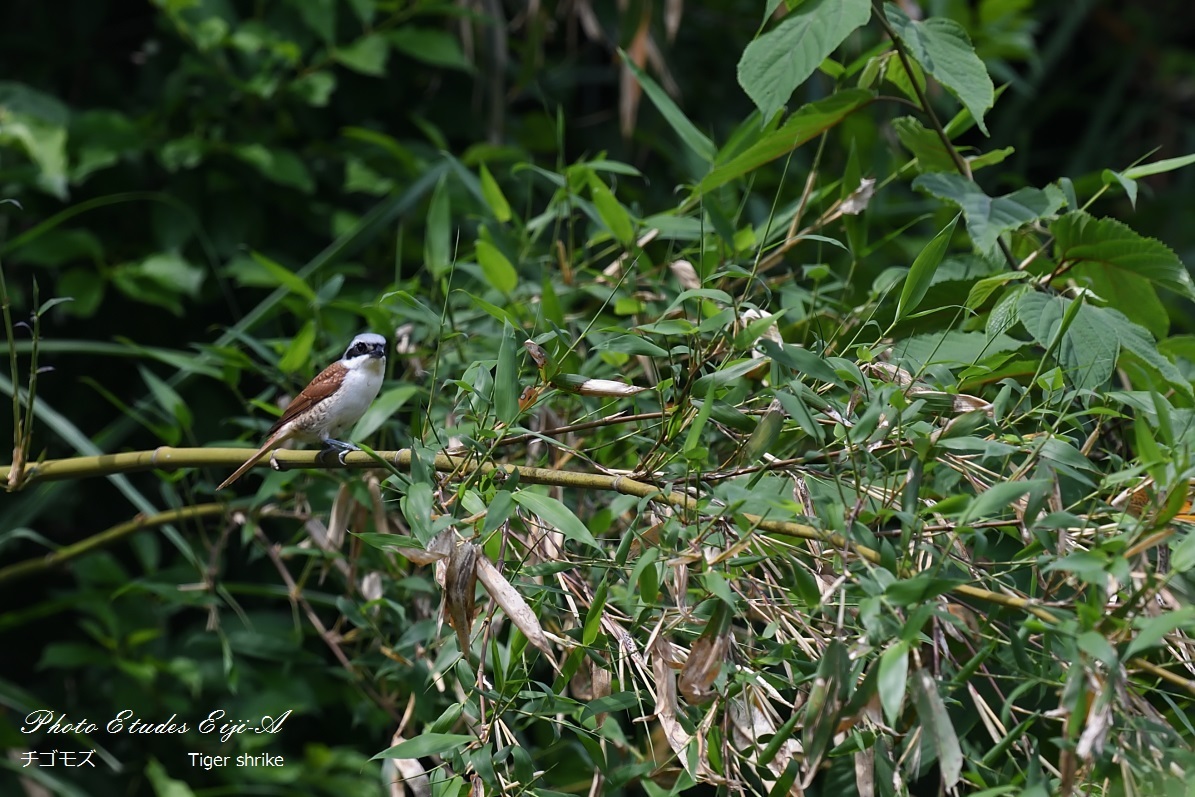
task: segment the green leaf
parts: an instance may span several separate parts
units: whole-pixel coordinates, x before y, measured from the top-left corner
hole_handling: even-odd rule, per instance
[[[1144,164],[1126,169],[1121,173],[1125,178],[1134,179],[1175,170],[1195,163],[1195,153],[1187,156],[1182,156]]]
[[[624,51],[619,50],[624,65],[631,71],[649,99],[683,143],[691,149],[699,158],[707,163],[713,162],[716,152],[716,148],[713,142],[696,127],[673,100],[652,78],[642,71],[634,61],[630,59]]]
[[[978,309],[996,289],[1011,281],[1028,279],[1029,275],[1025,272],[1006,272],[978,280],[970,289],[965,305],[970,310]]]
[[[716,166],[698,185],[694,195],[699,196],[753,171],[761,166],[785,155],[836,125],[851,113],[873,100],[874,93],[859,89],[841,90],[823,100],[803,106],[798,110],[778,129],[768,134],[728,161]]]
[[[589,546],[600,551],[601,547],[581,520],[567,507],[555,498],[526,490],[519,490],[512,495],[516,503],[536,515],[547,524],[562,533],[566,538]]]
[[[424,733],[391,747],[373,756],[370,760],[387,759],[413,759],[433,755],[439,755],[456,750],[475,741],[475,737],[471,735],[440,733]]]
[[[513,215],[511,208],[500,187],[484,163],[479,166],[481,190],[487,204],[497,220],[503,223],[510,221]]]
[[[898,303],[895,320],[899,321],[920,304],[932,281],[936,270],[948,249],[959,219],[958,215],[928,243],[914,261],[906,277]]]
[[[1084,304],[1064,330],[1064,319],[1074,300],[1033,291],[1020,298],[1017,312],[1026,328],[1038,343],[1044,347],[1054,346],[1055,356],[1073,385],[1081,389],[1096,389],[1112,377],[1121,343],[1117,330],[1103,316],[1099,308]],[[1054,340],[1061,333],[1061,341]]]
[[[765,120],[770,119],[789,99],[793,93],[843,41],[849,34],[868,22],[871,12],[869,0],[812,0],[801,5],[791,12],[772,30],[758,37],[745,48],[739,62],[737,72],[739,84],[760,110]]]
[[[190,427],[192,420],[192,415],[180,394],[166,382],[141,365],[138,370],[155,400],[168,417],[172,417],[185,429]]]
[[[1158,616],[1148,617],[1139,617],[1134,620],[1134,625],[1139,631],[1125,651],[1125,659],[1161,643],[1166,635],[1180,628],[1184,628],[1189,632],[1195,629],[1195,606],[1185,606]]]
[[[885,718],[889,726],[896,726],[908,686],[908,666],[909,650],[907,642],[899,641],[884,652],[880,657],[877,686]]]
[[[957,522],[960,527],[974,521],[983,520],[1006,516],[1011,510],[1011,505],[1025,495],[1041,494],[1050,488],[1051,482],[1046,479],[1030,480],[996,483],[973,498],[960,515]]]
[[[588,181],[592,200],[602,221],[617,240],[625,246],[632,242],[634,235],[634,228],[629,214],[602,180],[595,173],[590,172]]]
[[[668,351],[646,339],[638,335],[625,334],[609,338],[594,347],[600,351],[614,351],[628,354],[658,357],[668,357]]]
[[[947,790],[952,790],[959,780],[963,763],[961,748],[944,702],[937,690],[937,681],[928,671],[920,669],[914,674],[914,698],[924,735],[923,744],[929,747],[938,762],[942,782]]]
[[[257,251],[252,251],[251,256],[269,275],[273,279],[274,283],[302,297],[312,303],[316,303],[316,294],[301,277]]]
[[[316,337],[316,328],[314,322],[309,319],[292,339],[285,353],[278,363],[279,370],[290,375],[297,372],[309,362]]]
[[[1158,240],[1140,235],[1119,221],[1106,218],[1098,219],[1080,211],[1062,215],[1050,225],[1050,232],[1055,238],[1055,256],[1059,262],[1068,261],[1078,264],[1088,264],[1111,271],[1120,270],[1141,276],[1158,285],[1189,299],[1195,299],[1195,286],[1185,266],[1170,248]],[[1107,296],[1110,302],[1116,297]]]
[[[368,34],[349,45],[334,51],[336,60],[348,68],[360,73],[377,77],[383,76],[386,71],[386,65],[389,55],[390,49],[385,38],[379,34]]]
[[[383,392],[371,405],[353,429],[350,440],[362,440],[369,437],[403,406],[409,400],[420,392],[420,388],[410,384],[405,384]]]
[[[315,191],[315,183],[303,161],[291,151],[278,148],[268,148],[259,144],[246,144],[232,147],[231,151],[235,156],[252,166],[266,178],[278,184],[297,189],[303,193],[310,194]]]
[[[1054,214],[1065,202],[1061,191],[1051,184],[1044,189],[1024,188],[1000,197],[990,197],[973,181],[956,174],[934,173],[921,175],[913,181],[913,187],[956,205],[962,210],[968,230],[977,249],[985,253],[994,250],[1001,234],[1018,228],[1032,221]]]
[[[917,168],[920,173],[941,172],[954,172],[956,169],[954,161],[938,135],[924,126],[918,119],[908,116],[895,119],[891,123],[900,141],[917,159]]]
[[[425,265],[433,276],[442,277],[450,269],[452,261],[452,228],[450,200],[446,184],[446,175],[438,181],[430,199],[426,222],[426,230],[424,238],[424,257]]]
[[[466,58],[456,37],[445,30],[407,25],[385,34],[395,49],[410,57],[430,65],[472,72],[474,67]]]
[[[913,59],[966,107],[984,134],[988,132],[983,120],[984,113],[994,104],[994,86],[983,62],[977,55],[964,28],[955,21],[941,17],[933,17],[922,22],[911,20],[898,6],[887,2],[884,7],[885,15]]]
[[[510,294],[518,285],[518,275],[514,267],[498,247],[486,240],[477,240],[476,245],[476,255],[484,275],[491,286],[505,294]]]
[[[515,339],[514,330],[510,325],[505,325],[500,342],[493,386],[494,406],[497,418],[506,425],[513,423],[519,412],[519,388],[516,352],[521,349]]]

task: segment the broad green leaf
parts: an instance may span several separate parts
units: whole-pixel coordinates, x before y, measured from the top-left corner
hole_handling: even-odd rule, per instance
[[[490,285],[505,294],[510,294],[517,287],[518,276],[514,267],[498,247],[486,240],[478,240],[476,244],[476,253],[478,261],[486,278]]]
[[[1068,277],[1081,286],[1088,288],[1101,300],[1101,304],[1105,302],[1122,311],[1131,321],[1144,327],[1157,339],[1165,338],[1170,329],[1170,319],[1165,306],[1160,299],[1154,285],[1146,278],[1128,271],[1092,262],[1085,262],[1068,271]]]
[[[381,76],[385,74],[390,50],[386,40],[379,34],[369,34],[357,40],[348,46],[336,49],[334,53],[336,60],[348,68],[360,73],[372,76]]]
[[[706,425],[711,414],[714,402],[713,398],[716,384],[713,380],[709,380],[705,388],[704,399],[701,403],[697,414],[688,429],[683,447],[683,451],[687,457],[693,460],[703,459],[705,450],[702,444],[702,436]]]
[[[1094,318],[1093,323],[1108,325],[1113,329],[1120,343],[1122,353],[1129,353],[1158,374],[1169,386],[1191,398],[1193,394],[1191,383],[1186,379],[1174,364],[1159,351],[1157,343],[1146,329],[1130,321],[1125,315],[1114,308],[1098,308],[1087,306],[1084,312],[1091,312]]]
[[[900,141],[913,155],[917,160],[917,168],[920,173],[941,172],[956,172],[956,167],[951,156],[936,133],[928,129],[918,120],[910,116],[896,118],[891,124]]]
[[[373,756],[371,760],[386,759],[413,759],[433,755],[440,755],[463,747],[475,741],[475,737],[471,735],[440,733],[423,733],[413,738],[391,747]]]
[[[568,539],[585,544],[600,551],[601,547],[586,526],[571,510],[558,500],[546,495],[526,490],[519,490],[512,495],[516,503],[536,515],[548,525],[560,532]]]
[[[512,214],[511,208],[500,187],[484,163],[479,166],[481,190],[487,204],[497,220],[504,223],[510,221]]]
[[[907,642],[899,641],[884,652],[880,657],[877,687],[886,721],[891,726],[895,727],[900,716],[900,712],[908,686],[908,666],[909,650]]]
[[[919,305],[932,281],[936,270],[949,247],[950,242],[960,217],[956,215],[947,226],[936,235],[924,248],[914,261],[906,277],[898,303],[895,318],[898,322]]]
[[[994,250],[1001,234],[1017,229],[1030,222],[1053,214],[1063,206],[1064,199],[1060,190],[1051,184],[1044,189],[1022,188],[1010,194],[991,198],[973,181],[956,174],[933,173],[921,175],[913,181],[913,187],[956,205],[961,208],[974,244],[982,253]]]
[[[1019,300],[1018,313],[1026,328],[1038,343],[1045,347],[1054,346],[1054,354],[1072,384],[1081,389],[1094,389],[1105,383],[1112,376],[1121,345],[1119,331],[1103,315],[1101,309],[1087,304],[1075,308],[1073,299],[1034,292],[1025,295]],[[1072,310],[1076,311],[1073,320],[1063,329],[1065,315]],[[1061,342],[1054,340],[1062,332]]]
[[[772,30],[758,37],[745,48],[739,62],[737,72],[739,84],[760,110],[765,120],[771,118],[789,99],[793,93],[843,41],[849,34],[868,22],[871,12],[869,0],[812,0],[801,5],[791,12]]]
[[[924,735],[922,744],[927,746],[937,760],[943,785],[948,790],[952,790],[959,780],[963,763],[963,758],[957,735],[944,702],[938,691],[937,681],[928,671],[919,668],[914,675],[914,698]]]
[[[796,111],[784,124],[729,160],[716,166],[698,185],[694,195],[699,196],[747,174],[763,165],[783,156],[841,122],[845,117],[873,100],[874,94],[866,90],[855,89],[839,91],[824,100],[806,105]]]
[[[1170,248],[1158,240],[1140,235],[1121,222],[1106,218],[1098,219],[1079,210],[1059,217],[1050,226],[1050,232],[1055,238],[1055,257],[1060,262],[1067,261],[1077,264],[1088,264],[1110,270],[1122,270],[1145,278],[1188,299],[1195,299],[1195,286],[1185,266]],[[1104,297],[1110,302],[1117,297]]]
[[[977,55],[964,28],[955,21],[941,17],[932,17],[922,22],[912,20],[898,6],[887,2],[884,7],[885,15],[913,59],[958,99],[969,112],[986,136],[988,132],[983,120],[984,113],[994,104],[994,86],[983,62]]]
[[[645,73],[624,52],[620,50],[624,65],[629,68],[649,99],[680,139],[687,146],[702,160],[708,163],[713,161],[716,151],[715,146],[709,137],[704,134],[695,126],[667,93],[649,76]]]

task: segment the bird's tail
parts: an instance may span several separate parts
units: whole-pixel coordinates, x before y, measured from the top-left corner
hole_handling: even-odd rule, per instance
[[[282,441],[283,436],[277,435],[273,435],[245,462],[232,474],[215,489],[218,491],[224,489],[236,481],[247,472],[267,453]]]

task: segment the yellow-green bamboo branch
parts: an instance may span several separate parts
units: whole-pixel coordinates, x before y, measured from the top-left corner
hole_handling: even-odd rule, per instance
[[[21,484],[152,470],[174,470],[196,467],[234,468],[243,463],[251,450],[230,448],[183,448],[161,447],[155,450],[57,460],[48,460],[26,467]],[[684,511],[696,511],[700,504],[695,498],[627,477],[484,462],[470,462],[469,458],[438,454],[429,462],[438,472],[487,474],[500,472],[515,475],[524,483],[616,492],[659,501]],[[138,530],[183,519],[219,514],[227,508],[222,504],[205,504],[134,520],[49,555],[0,569],[0,583],[57,565]],[[320,459],[317,451],[276,451],[257,465],[281,470],[301,468],[348,469],[378,468],[379,463],[408,470],[414,454],[408,449],[393,451],[348,453],[343,465],[333,457]],[[774,536],[818,541],[876,564],[880,562],[879,552],[838,535],[808,525],[742,513],[742,517],[755,528]],[[969,585],[959,585],[952,590],[954,594],[1026,612],[1051,625],[1059,622],[1060,618],[1031,599],[994,592]],[[1127,664],[1195,695],[1195,683],[1138,657]],[[0,481],[8,481],[10,466],[0,466]]]
[[[0,568],[0,584],[23,579],[64,564],[83,555],[112,544],[136,532],[182,521],[221,515],[227,511],[227,505],[216,503],[177,508],[150,516],[139,515],[131,520],[117,525],[74,544],[66,546],[40,557],[33,558]]]

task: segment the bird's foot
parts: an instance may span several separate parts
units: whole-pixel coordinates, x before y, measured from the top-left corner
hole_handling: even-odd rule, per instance
[[[337,458],[341,465],[346,465],[346,455],[352,451],[360,451],[359,447],[350,442],[336,440],[332,438],[327,438],[323,440],[324,447],[316,457],[322,461],[325,456],[330,453],[337,453]]]

